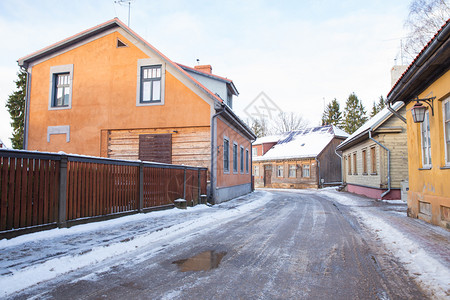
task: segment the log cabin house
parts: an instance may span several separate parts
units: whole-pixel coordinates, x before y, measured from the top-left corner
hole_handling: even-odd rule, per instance
[[[232,111],[233,98],[238,92],[232,80],[213,74],[211,66],[196,66],[192,68],[173,62],[119,20],[115,18],[19,59],[18,65],[27,71],[27,88],[24,149],[52,152],[62,152],[129,160],[139,160],[208,167],[210,179],[209,198],[214,202],[224,201],[251,191],[250,154],[251,142],[255,137],[251,130]]]
[[[322,186],[337,185],[341,184],[341,161],[339,156],[335,152],[336,146],[348,137],[348,134],[336,127],[331,125],[322,126],[293,131],[277,136],[264,137],[256,140],[253,144],[253,173],[256,187],[283,188],[294,188],[298,189],[309,188],[318,188]]]

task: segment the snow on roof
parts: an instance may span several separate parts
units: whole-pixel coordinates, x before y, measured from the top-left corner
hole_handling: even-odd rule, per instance
[[[285,135],[271,135],[269,136],[261,137],[257,139],[253,142],[253,145],[257,145],[265,143],[270,143],[277,142]]]
[[[253,158],[254,161],[281,159],[283,159],[314,157],[318,156],[334,137],[339,136],[346,137],[348,134],[334,126],[330,125],[325,125],[327,126],[314,127],[301,130],[292,131],[284,135],[273,148],[272,148],[263,156]]]
[[[340,148],[344,145],[348,143],[357,137],[361,134],[369,130],[370,129],[374,129],[386,121],[389,117],[393,115],[393,113],[387,109],[389,107],[385,107],[373,117],[371,118],[365,123],[360,127],[343,142],[337,147]],[[397,102],[391,106],[396,111],[400,109],[404,104],[403,102]]]

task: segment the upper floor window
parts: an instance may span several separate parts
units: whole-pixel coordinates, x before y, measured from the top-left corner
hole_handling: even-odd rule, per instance
[[[252,156],[257,156],[257,149],[258,148],[254,147],[252,149]]]
[[[426,168],[432,167],[431,166],[431,151],[430,130],[429,113],[427,110],[425,114],[424,120],[421,124],[421,132],[422,154],[422,166]]]
[[[443,123],[444,129],[444,137],[445,147],[444,145],[445,151],[445,164],[450,167],[450,97],[443,102],[443,119],[444,125]]]
[[[54,89],[53,106],[56,107],[66,107],[69,105],[70,85],[70,74],[68,73],[64,73],[62,74],[55,74],[54,85]]]
[[[137,60],[137,75],[136,98],[136,106],[156,106],[165,104],[165,84],[166,64],[159,59],[155,58],[145,58]]]
[[[145,66],[141,68],[141,90],[140,97],[141,95],[140,102],[142,103],[157,102],[161,102],[161,65],[157,66]]]
[[[73,69],[73,65],[62,65],[60,66],[54,66],[50,68],[50,77],[49,100],[49,110],[67,109],[71,109],[72,87]]]

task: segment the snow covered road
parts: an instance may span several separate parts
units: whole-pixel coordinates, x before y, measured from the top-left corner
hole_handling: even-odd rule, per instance
[[[404,205],[381,204],[365,198],[328,189],[324,190],[259,191],[232,201],[211,207],[202,205],[186,210],[172,210],[135,215],[109,221],[77,226],[69,229],[57,229],[0,241],[0,297],[23,298],[75,298],[84,299],[105,297],[117,299],[127,298],[178,299],[226,299],[235,298],[268,299],[281,298],[388,299],[403,298],[416,299],[449,297],[449,232],[405,217]],[[194,271],[182,272],[179,264],[189,267],[189,257],[199,259],[206,256],[219,267],[208,271]],[[433,233],[436,240],[416,235],[405,237],[414,228],[414,224]],[[401,230],[395,226],[408,227]]]

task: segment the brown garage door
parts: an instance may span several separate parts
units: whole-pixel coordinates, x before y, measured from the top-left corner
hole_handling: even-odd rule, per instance
[[[139,159],[143,161],[148,161],[172,164],[172,134],[145,134],[143,135],[139,135]]]

